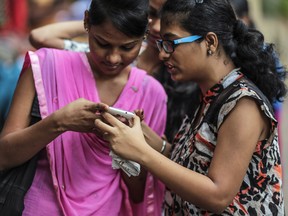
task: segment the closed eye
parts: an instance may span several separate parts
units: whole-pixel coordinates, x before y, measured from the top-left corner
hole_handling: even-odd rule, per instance
[[[103,48],[107,48],[110,47],[110,44],[103,42],[101,42],[96,39],[95,40],[98,45],[99,46]]]
[[[124,45],[126,46],[121,46],[121,49],[125,51],[129,51],[133,49],[135,46],[136,45],[127,45],[129,46]]]
[[[133,49],[134,47],[135,49],[136,44],[137,46],[138,41],[134,41],[134,42],[129,43],[121,46],[120,48],[125,51],[129,51]]]

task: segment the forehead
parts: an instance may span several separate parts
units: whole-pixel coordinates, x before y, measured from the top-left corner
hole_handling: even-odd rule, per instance
[[[161,21],[160,34],[163,39],[172,39],[182,37],[188,36],[191,34],[185,30],[175,23],[171,23],[163,22],[163,25]]]
[[[149,3],[150,7],[151,7],[156,10],[159,11],[160,11],[160,10],[165,2],[167,1],[165,0],[149,0]]]
[[[116,28],[110,21],[107,21],[99,25],[92,25],[89,31],[89,33],[91,36],[98,37],[107,41],[107,42],[114,43],[119,43],[123,44],[130,43],[133,41],[138,40],[142,37],[134,37],[128,36]]]

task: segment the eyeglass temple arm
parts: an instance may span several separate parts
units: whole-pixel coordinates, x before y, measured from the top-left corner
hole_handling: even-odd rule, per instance
[[[192,35],[194,36],[191,36],[183,38],[176,40],[174,40],[174,44],[178,44],[183,43],[192,42],[202,37],[203,36],[196,35]]]

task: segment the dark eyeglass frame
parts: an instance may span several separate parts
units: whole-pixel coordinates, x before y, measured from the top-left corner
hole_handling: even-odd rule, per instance
[[[191,36],[190,36],[174,40],[162,40],[160,39],[156,40],[156,44],[158,48],[159,52],[161,52],[163,48],[164,50],[167,54],[172,54],[175,50],[176,46],[183,43],[191,43],[203,37],[198,35],[193,35]]]

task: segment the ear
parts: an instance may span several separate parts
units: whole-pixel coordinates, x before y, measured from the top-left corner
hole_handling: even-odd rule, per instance
[[[84,21],[83,19],[84,23],[84,28],[88,33],[89,27],[90,29],[89,16],[89,11],[87,10],[85,10],[84,15]]]
[[[212,55],[217,51],[219,43],[217,35],[213,32],[208,32],[205,37],[206,47],[207,45],[207,51],[208,55]]]

